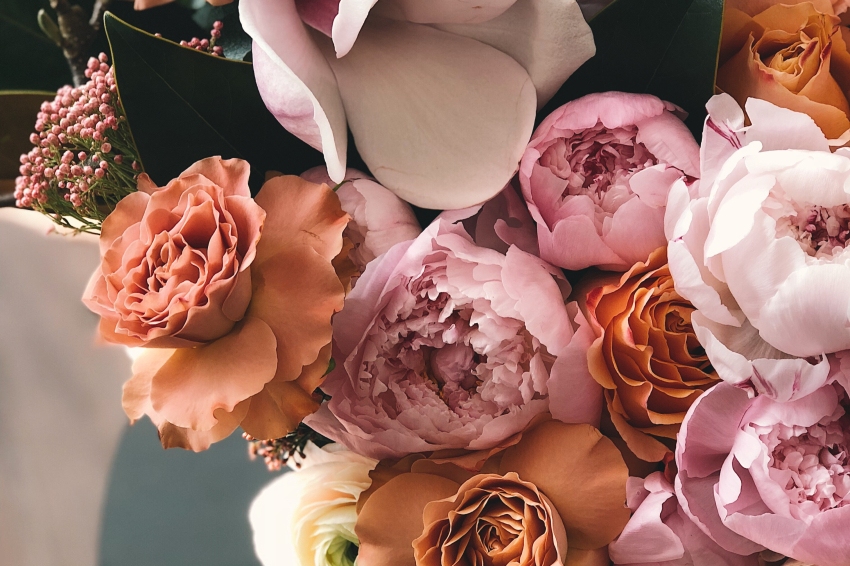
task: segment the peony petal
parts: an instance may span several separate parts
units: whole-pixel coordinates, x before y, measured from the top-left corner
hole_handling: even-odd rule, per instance
[[[690,177],[699,178],[700,174],[700,151],[699,146],[691,133],[680,117],[669,110],[656,116],[637,122],[638,132],[636,141],[645,145],[654,156],[661,162],[672,166],[680,170]]]
[[[331,178],[338,182],[344,177],[347,146],[345,114],[334,75],[297,13],[294,0],[246,0],[239,4],[240,21],[244,29],[254,40],[253,64],[259,90],[267,107],[286,129],[313,147],[323,152]]]
[[[616,564],[624,564],[650,562],[660,562],[680,558],[684,555],[685,550],[680,539],[671,528],[662,522],[662,509],[665,502],[675,495],[670,491],[659,491],[650,493],[635,511],[631,519],[617,539],[609,545],[609,553],[612,561]]]
[[[231,412],[238,403],[261,391],[264,385],[274,377],[277,364],[276,344],[273,332],[262,320],[247,316],[230,334],[205,346],[178,349],[152,374],[151,401],[153,409],[165,419],[178,426],[203,431],[211,429],[219,422],[213,413],[219,408]]]
[[[342,94],[352,133],[363,158],[379,182],[410,203],[429,208],[461,208],[485,201],[501,191],[515,171],[534,126],[535,96],[528,74],[510,57],[479,42],[424,26],[388,21],[366,22],[354,49],[345,57],[331,61]]]
[[[523,434],[520,443],[506,450],[500,465],[500,473],[514,471],[524,480],[535,484],[554,504],[564,523],[571,548],[591,550],[605,546],[619,534],[627,523],[631,511],[625,506],[626,495],[625,488],[628,472],[621,455],[612,442],[592,426],[580,424],[565,424],[550,420]]]
[[[358,566],[415,566],[412,542],[422,534],[424,527],[422,516],[424,508],[428,503],[450,497],[456,493],[460,485],[453,481],[436,475],[413,473],[407,473],[398,476],[390,480],[371,495],[363,506],[358,515],[355,531],[360,542],[360,548],[357,560]]]
[[[578,3],[574,0],[517,0],[509,9],[498,17],[485,22],[472,25],[452,24],[435,26],[446,31],[475,39],[510,55],[525,68],[536,88],[538,109],[542,107],[580,66],[595,54],[595,46],[591,30],[585,21]]]
[[[754,98],[749,98],[746,103],[747,114],[752,124],[746,131],[747,142],[758,141],[762,143],[764,151],[776,150],[799,149],[815,151],[829,151],[830,147],[826,137],[811,117],[806,114],[779,107],[767,101]]]

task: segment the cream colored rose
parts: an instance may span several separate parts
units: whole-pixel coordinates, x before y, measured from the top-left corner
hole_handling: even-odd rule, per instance
[[[353,566],[359,543],[354,531],[357,500],[362,492],[371,485],[369,473],[378,462],[349,451],[340,445],[334,444],[321,448],[308,443],[301,467],[280,476],[260,492],[252,504],[249,514],[256,554],[264,566]]]

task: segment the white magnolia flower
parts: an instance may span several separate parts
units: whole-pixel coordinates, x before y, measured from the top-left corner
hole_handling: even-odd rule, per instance
[[[359,542],[354,532],[356,518],[356,503],[361,493],[371,485],[369,474],[378,461],[354,453],[337,444],[319,448],[311,443],[305,449],[305,457],[300,468],[280,476],[262,490],[251,505],[249,517],[253,532],[255,552],[264,566],[353,566]]]

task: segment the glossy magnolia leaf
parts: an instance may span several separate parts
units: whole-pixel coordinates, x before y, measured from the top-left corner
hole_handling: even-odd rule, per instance
[[[288,133],[267,110],[257,90],[251,64],[212,56],[157,37],[129,25],[110,14],[106,14],[105,25],[111,48],[116,83],[145,170],[157,184],[165,184],[196,161],[211,156],[246,159],[252,166],[252,189],[258,190],[267,171],[297,174],[324,161],[321,154]]]
[[[30,134],[35,131],[34,127],[41,103],[54,99],[55,93],[31,91],[2,91],[0,95],[0,149],[0,192],[7,192],[13,185],[13,179],[19,175],[20,155],[29,151],[32,147],[29,138]]]
[[[653,94],[678,105],[690,113],[686,123],[699,140],[705,115],[705,104],[713,94],[722,22],[723,0],[616,0],[590,21],[598,53],[571,77],[541,112],[541,119],[562,104],[589,93],[613,90]]]

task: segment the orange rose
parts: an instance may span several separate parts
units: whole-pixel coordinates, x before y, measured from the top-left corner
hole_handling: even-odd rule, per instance
[[[631,514],[624,504],[628,470],[616,446],[591,426],[547,421],[523,433],[517,443],[489,457],[474,470],[467,469],[471,458],[435,460],[409,456],[390,469],[383,463],[372,473],[373,485],[361,498],[355,531],[360,541],[358,566],[425,566],[486,564],[526,566],[608,566],[607,546],[623,529]]]
[[[598,336],[586,353],[591,376],[604,388],[611,421],[632,452],[641,459],[650,462],[661,461],[669,451],[689,407],[704,391],[718,380],[691,326],[691,317],[694,307],[676,293],[667,263],[666,246],[653,251],[646,263],[638,263],[618,279],[594,289],[586,295],[587,317]]]
[[[767,100],[781,107],[809,114],[829,138],[838,138],[850,128],[850,54],[847,50],[850,33],[837,16],[831,0],[787,0],[782,4],[769,0],[729,0],[726,5],[717,78],[717,87],[733,96],[742,107],[749,97]]]
[[[101,265],[92,278],[83,300],[101,318],[100,333],[105,339],[122,345],[146,347],[133,366],[133,376],[124,386],[123,408],[133,421],[147,414],[158,427],[163,445],[202,450],[233,432],[239,426],[256,438],[277,438],[292,430],[305,416],[319,408],[312,394],[319,385],[330,361],[331,316],[342,308],[345,288],[332,263],[343,246],[342,232],[348,221],[335,194],[325,185],[317,185],[292,176],[269,179],[255,199],[248,188],[249,166],[244,160],[215,158],[202,159],[164,187],[158,187],[145,175],[139,176],[138,191],[122,199],[103,223],[101,235]]]

